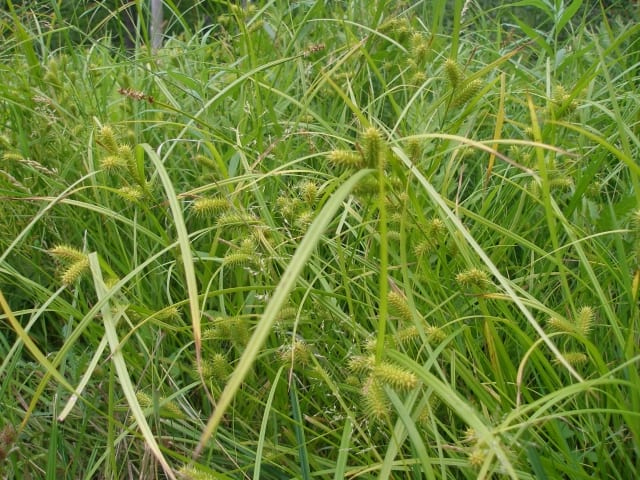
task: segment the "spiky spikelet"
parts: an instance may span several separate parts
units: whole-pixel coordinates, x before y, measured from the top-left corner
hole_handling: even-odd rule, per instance
[[[422,158],[424,151],[424,143],[421,139],[415,138],[411,138],[408,142],[406,146],[406,151],[408,156],[411,160],[415,162]]]
[[[315,182],[309,181],[305,181],[298,186],[299,191],[302,198],[306,204],[310,207],[314,207],[318,196],[318,186]]]
[[[595,317],[595,313],[592,307],[588,306],[584,306],[579,309],[575,318],[575,326],[578,332],[584,336],[588,337],[592,330]]]
[[[463,105],[472,99],[481,89],[483,85],[483,81],[476,79],[469,82],[458,90],[455,95],[452,102],[452,106],[455,107]]]
[[[294,223],[297,228],[302,231],[306,231],[311,224],[314,218],[315,214],[312,210],[306,210],[299,213],[296,218]]]
[[[113,155],[118,155],[118,143],[114,132],[112,128],[108,125],[103,125],[100,129],[97,136],[97,140],[100,145],[109,153]]]
[[[473,449],[469,455],[469,462],[473,467],[478,468],[482,466],[486,460],[488,451],[487,451],[486,447],[478,445]]]
[[[277,356],[282,363],[289,366],[292,365],[300,367],[308,366],[311,362],[312,352],[310,347],[304,340],[296,339],[290,344],[282,346],[277,352]]]
[[[389,418],[391,411],[391,404],[385,391],[383,384],[372,377],[369,377],[365,382],[362,389],[363,405],[366,414],[370,416],[375,420],[380,421],[384,421]]]
[[[373,366],[372,373],[373,377],[378,381],[388,385],[397,390],[406,391],[416,387],[418,383],[418,379],[416,375],[411,372],[409,372],[396,365],[386,362],[381,362]]]
[[[155,317],[158,320],[166,322],[174,322],[180,320],[181,316],[180,308],[174,305],[173,305],[156,312]]]
[[[126,200],[133,203],[137,203],[143,200],[145,196],[145,191],[138,185],[133,186],[129,185],[121,187],[117,191],[118,195],[119,195]]]
[[[363,152],[366,165],[370,168],[377,168],[383,165],[385,160],[385,144],[381,133],[376,127],[369,127],[363,131],[361,136]]]
[[[477,268],[472,268],[456,274],[456,282],[463,288],[468,289],[481,290],[483,291],[487,289],[491,283],[489,276],[485,271]]]
[[[220,352],[215,353],[209,358],[203,361],[202,366],[202,373],[203,377],[211,381],[218,383],[226,381],[226,380],[231,372],[231,366],[225,355]]]
[[[375,356],[371,355],[358,355],[350,357],[348,365],[349,370],[355,373],[367,373],[371,371],[375,364]]]
[[[222,262],[224,266],[235,267],[245,267],[254,266],[258,264],[257,256],[254,254],[242,252],[232,252],[225,255]]]
[[[403,346],[408,344],[414,341],[419,338],[419,329],[415,326],[411,326],[400,330],[398,330],[394,336],[394,340],[396,345]]]
[[[569,351],[561,353],[564,358],[570,365],[575,367],[580,366],[588,362],[588,358],[586,354],[582,352],[574,351]],[[560,365],[560,359],[554,357],[553,364]]]
[[[445,74],[447,78],[453,89],[457,89],[462,82],[464,78],[463,72],[455,61],[451,59],[447,59],[444,65]]]
[[[228,199],[220,196],[216,196],[214,197],[204,197],[196,199],[191,205],[191,209],[197,217],[206,218],[227,211],[231,206]]]
[[[79,250],[75,248],[68,245],[60,244],[48,250],[48,253],[55,257],[59,260],[70,263],[78,262],[86,257],[86,254]]]
[[[195,466],[191,465],[183,465],[177,473],[179,480],[214,480],[219,477],[215,475],[205,472],[198,470]]]
[[[127,164],[120,156],[116,155],[108,155],[101,160],[100,165],[103,170],[110,174],[116,173],[121,171],[127,168]]]
[[[89,261],[88,256],[79,250],[67,245],[59,245],[49,250],[49,253],[62,263],[66,264],[66,266],[61,273],[61,281],[63,285],[70,285],[74,283],[85,273],[89,270]]]
[[[425,328],[426,333],[429,341],[435,343],[439,343],[443,341],[446,337],[445,332],[439,327],[431,325],[427,325]]]
[[[343,169],[360,169],[365,168],[366,164],[363,158],[359,153],[347,150],[332,150],[327,156],[328,161],[333,167]]]
[[[424,65],[425,61],[426,62],[429,50],[429,43],[423,34],[416,32],[411,37],[411,46],[410,51],[411,59],[415,64],[418,68]]]
[[[61,282],[65,285],[70,285],[74,283],[84,274],[89,270],[89,260],[87,256],[83,259],[73,263],[66,268],[62,273],[61,278]]]
[[[217,228],[222,229],[232,229],[237,230],[244,229],[249,226],[254,226],[259,224],[259,220],[255,217],[247,213],[242,213],[226,212],[218,217],[216,224]]]
[[[406,298],[400,293],[394,290],[390,290],[387,295],[387,299],[389,306],[391,312],[403,320],[407,321],[411,321],[413,317],[412,311],[408,303]]]

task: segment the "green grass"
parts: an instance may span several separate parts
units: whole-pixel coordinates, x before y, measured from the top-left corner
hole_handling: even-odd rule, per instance
[[[243,9],[230,6],[206,28],[211,11],[165,2],[171,35],[157,53],[146,47],[146,29],[137,39],[138,49],[127,51],[117,45],[122,26],[105,1],[61,11],[58,2],[43,2],[34,13],[19,5],[1,16],[0,141],[0,478],[370,479],[511,478],[637,478],[640,474],[639,288],[640,280],[640,34],[639,9],[534,0],[499,6],[465,1],[342,2],[270,0]],[[146,2],[138,3],[144,24]]]

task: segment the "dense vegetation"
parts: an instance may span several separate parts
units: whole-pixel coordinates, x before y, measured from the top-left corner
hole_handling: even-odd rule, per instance
[[[0,102],[0,478],[183,478],[187,479],[392,478],[640,478],[640,340],[638,298],[640,283],[640,9],[627,2],[523,1],[489,7],[473,1],[268,1],[241,7],[221,2],[188,8],[166,1],[167,37],[158,52],[147,47],[146,6],[138,1],[139,26],[134,49],[122,48],[123,23],[110,2],[40,2],[36,9],[8,2],[2,18]]]

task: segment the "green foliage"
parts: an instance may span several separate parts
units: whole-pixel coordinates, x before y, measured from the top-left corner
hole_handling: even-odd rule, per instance
[[[120,49],[121,17],[104,2],[40,2],[37,10],[17,3],[3,13],[0,91],[0,229],[0,476],[8,478],[455,478],[636,478],[640,472],[639,286],[640,282],[640,97],[640,27],[601,5],[599,20],[587,15],[587,1],[523,1],[481,9],[482,2],[272,1],[242,7],[213,2],[208,7],[165,1],[168,37],[157,53],[147,49],[146,2],[134,2],[142,19],[136,50]],[[515,7],[529,9],[534,17],[512,18]]]

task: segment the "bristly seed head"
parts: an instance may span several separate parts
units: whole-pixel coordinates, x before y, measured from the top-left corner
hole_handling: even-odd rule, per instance
[[[334,150],[328,153],[327,158],[328,160],[334,167],[346,169],[360,169],[365,167],[365,162],[360,154],[349,150]]]
[[[474,288],[482,290],[486,289],[491,283],[488,274],[484,271],[477,268],[472,268],[456,275],[456,281],[461,287],[466,288]]]

